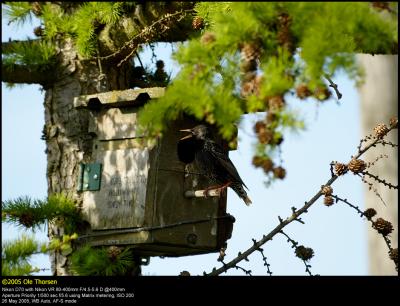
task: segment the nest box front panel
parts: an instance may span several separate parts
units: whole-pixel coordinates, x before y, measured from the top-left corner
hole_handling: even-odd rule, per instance
[[[96,162],[102,164],[101,185],[100,190],[84,192],[83,211],[91,225],[93,230],[129,228],[143,226],[145,217],[146,188],[149,169],[149,149],[139,147],[136,135],[136,108],[111,108],[102,110],[95,117],[95,122],[92,126],[92,132],[96,133],[98,139],[94,142],[93,155]]]
[[[172,225],[177,225],[164,230],[154,231],[154,236],[155,242],[165,243],[186,246],[187,250],[181,251],[188,253],[203,249],[208,251],[217,247],[218,231],[218,218],[225,214],[226,200],[226,193],[218,197],[205,197],[199,198],[193,197],[189,198],[185,196],[185,191],[204,189],[212,185],[210,181],[194,163],[188,163],[188,160],[183,161],[178,157],[177,147],[180,139],[187,134],[181,132],[178,130],[191,128],[197,124],[194,120],[185,119],[172,123],[167,132],[163,136],[158,146],[156,166],[157,172],[157,188],[153,220],[153,224],[160,224],[161,226]]]

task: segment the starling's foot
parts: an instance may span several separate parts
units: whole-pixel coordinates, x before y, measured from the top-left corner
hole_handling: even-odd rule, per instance
[[[231,184],[233,182],[228,181],[228,182],[219,188],[218,189],[219,194],[225,190],[227,190],[227,189]]]
[[[209,191],[212,190],[216,190],[219,196],[223,190],[227,189],[228,186],[231,185],[232,181],[231,183],[230,181],[225,184],[221,185],[207,187],[203,192],[204,197],[207,198],[209,195]]]

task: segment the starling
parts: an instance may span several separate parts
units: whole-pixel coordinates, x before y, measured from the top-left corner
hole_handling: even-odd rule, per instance
[[[241,198],[242,198],[246,205],[250,205],[252,203],[243,187],[247,187],[240,177],[234,165],[222,148],[216,142],[212,140],[209,129],[204,125],[199,125],[191,129],[181,130],[183,132],[189,132],[190,134],[181,139],[193,138],[195,142],[194,150],[195,160],[206,176],[213,182],[220,184],[220,189],[231,187],[237,194]],[[211,188],[207,188],[208,191]]]

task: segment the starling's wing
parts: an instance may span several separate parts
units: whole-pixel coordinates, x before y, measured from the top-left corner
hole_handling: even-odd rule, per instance
[[[204,149],[210,153],[213,159],[217,162],[228,172],[231,177],[242,184],[248,189],[248,188],[242,180],[236,168],[232,162],[227,155],[219,145],[213,141],[206,141]]]

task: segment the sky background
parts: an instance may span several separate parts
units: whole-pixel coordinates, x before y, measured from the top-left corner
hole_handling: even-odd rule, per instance
[[[254,203],[248,208],[232,190],[228,191],[227,212],[236,218],[226,253],[226,262],[234,258],[239,251],[243,252],[252,245],[252,238],[259,240],[265,234],[269,233],[278,223],[278,215],[284,219],[290,215],[292,206],[299,208],[314,195],[330,177],[329,163],[333,160],[347,162],[355,152],[360,139],[359,97],[353,82],[342,73],[333,77],[344,97],[337,104],[334,98],[319,105],[313,99],[301,100],[291,97],[287,97],[289,107],[297,111],[306,123],[306,130],[297,133],[285,132],[282,147],[283,164],[287,171],[287,177],[282,181],[278,181],[268,188],[264,186],[265,177],[261,169],[255,169],[251,163],[256,139],[253,129],[254,122],[264,117],[264,113],[245,115],[240,123],[238,149],[229,153],[243,180],[249,188],[248,194]],[[44,94],[37,85],[26,85],[9,90],[2,82],[2,201],[26,195],[43,200],[47,196],[45,144],[41,137],[44,124]],[[310,261],[312,274],[325,275],[367,275],[367,223],[352,210],[340,202],[330,207],[323,206],[322,197],[302,218],[305,224],[294,222],[284,229],[290,237],[307,247],[313,248],[315,256]],[[143,275],[177,275],[185,269],[193,275],[200,275],[221,265],[217,262],[218,252],[212,254],[171,258],[151,258],[149,265],[142,268]],[[278,235],[262,247],[273,275],[307,275],[303,262],[294,255],[294,250],[283,235]],[[334,193],[363,208],[363,185],[356,176],[349,174],[337,180],[333,185]],[[22,27],[8,26],[6,20],[2,17],[2,40],[33,38],[32,29],[38,25],[37,21]],[[252,271],[253,275],[267,275],[260,252],[255,252],[249,258],[249,262],[239,263],[245,268]],[[166,70],[176,74],[177,67],[170,58],[171,46],[161,44],[156,50],[157,58],[165,61]],[[2,241],[16,238],[25,231],[2,222]],[[47,255],[38,255],[33,257],[31,262],[40,268],[49,269],[50,263]],[[143,63],[151,65],[151,51],[147,50],[140,55]],[[38,231],[34,235],[41,241],[47,241],[47,233]],[[245,275],[241,271],[232,269],[222,275]],[[37,275],[51,275],[51,270],[44,270]]]

